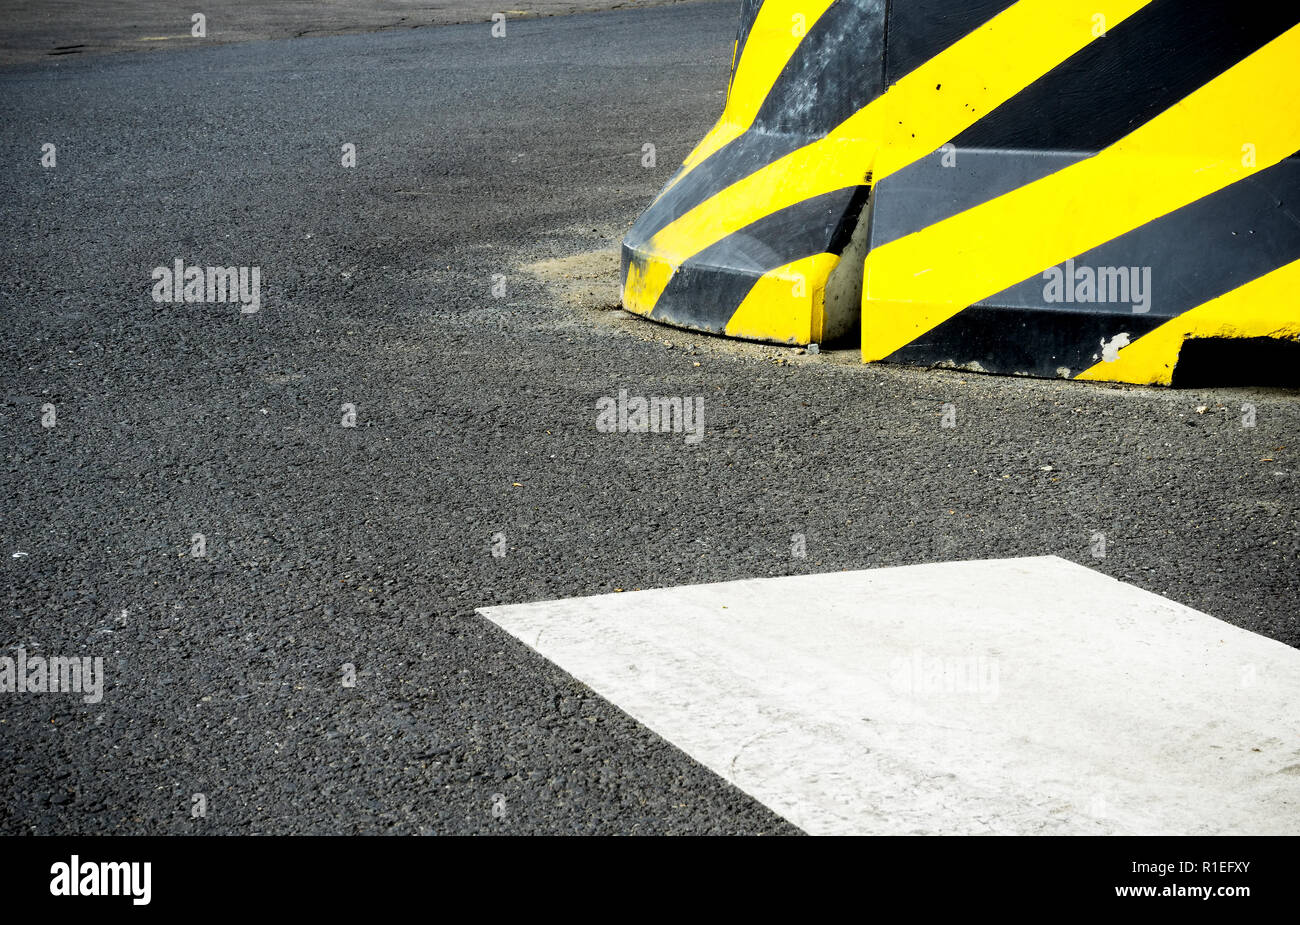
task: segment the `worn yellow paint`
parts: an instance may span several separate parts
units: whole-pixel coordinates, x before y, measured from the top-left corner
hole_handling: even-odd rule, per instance
[[[766,215],[824,193],[880,179],[942,145],[1093,40],[1093,17],[1101,14],[1112,28],[1150,0],[1021,0],[898,81],[881,96],[835,128],[828,135],[735,182],[659,231],[648,244],[649,252],[675,266],[714,243]],[[654,307],[670,273],[629,277],[624,302]],[[988,61],[999,61],[999,68],[989,69]]]
[[[821,340],[824,328],[824,292],[826,279],[840,258],[829,254],[816,254],[769,271],[758,280],[727,324],[724,332],[729,336],[803,344]]]
[[[1300,261],[1295,261],[1187,311],[1168,321],[1119,350],[1115,360],[1099,362],[1074,377],[1086,380],[1169,385],[1184,340],[1196,338],[1241,338],[1262,337],[1300,339],[1300,308],[1297,304],[1297,295],[1300,291]]]
[[[632,262],[629,266],[622,299],[622,307],[631,312],[642,315],[649,315],[655,304],[655,300],[647,300],[639,296],[649,292],[661,293],[678,267],[670,262],[654,255],[649,255],[640,260]]]
[[[1041,271],[1274,164],[1300,147],[1300,83],[1292,79],[1296,60],[1300,60],[1300,28],[1296,26],[1097,155],[870,252],[865,264],[862,355],[868,361],[884,358],[967,307]],[[1255,144],[1255,161],[1243,162],[1242,145]]]

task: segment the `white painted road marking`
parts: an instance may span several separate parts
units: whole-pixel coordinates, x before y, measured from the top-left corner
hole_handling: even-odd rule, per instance
[[[938,564],[721,583],[480,609],[482,614],[686,753],[811,834],[1295,834],[1300,832],[1300,651],[1064,560],[1045,557]]]

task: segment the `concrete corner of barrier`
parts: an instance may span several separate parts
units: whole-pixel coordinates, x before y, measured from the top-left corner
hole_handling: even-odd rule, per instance
[[[723,115],[628,233],[622,245],[623,308],[658,321],[716,334],[789,344],[832,341],[860,330],[863,359],[1013,374],[1169,385],[1186,340],[1265,338],[1300,345],[1300,73],[1300,12],[1292,7],[1211,0],[911,0],[744,0]]]

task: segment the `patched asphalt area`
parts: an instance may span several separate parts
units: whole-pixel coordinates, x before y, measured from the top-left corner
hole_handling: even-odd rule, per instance
[[[1243,389],[1163,391],[878,367],[727,344],[566,302],[521,266],[611,246],[719,113],[737,14],[732,4],[703,4],[518,22],[498,41],[478,24],[64,61],[0,73],[5,235],[3,372],[5,652],[103,656],[108,680],[102,704],[51,694],[0,694],[0,831],[41,833],[790,832],[792,828],[473,614],[476,606],[747,577],[985,557],[1058,554],[1292,645],[1300,645],[1296,468],[1300,405],[1294,392]],[[617,393],[705,397],[707,436],[692,447],[678,435],[597,433],[594,402]],[[153,302],[151,270],[178,257],[192,264],[261,267],[263,308]],[[357,167],[340,166],[340,145],[357,144]],[[45,142],[57,145],[57,168],[39,166]],[[194,793],[207,795],[207,818],[190,817]],[[807,559],[791,557],[792,534],[806,535]],[[357,406],[357,427],[341,427],[343,403]],[[657,168],[642,168],[644,143],[656,144]],[[206,556],[189,555],[194,533],[206,537]],[[344,663],[357,667],[356,687],[341,685]],[[56,406],[56,427],[41,427],[44,404]],[[495,533],[506,535],[506,557],[491,555]],[[943,405],[953,405],[957,427],[942,428]],[[492,816],[494,794],[505,796],[505,819]]]

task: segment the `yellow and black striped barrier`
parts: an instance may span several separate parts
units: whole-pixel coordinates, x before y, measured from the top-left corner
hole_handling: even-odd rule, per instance
[[[1199,0],[744,0],[724,114],[626,236],[623,246],[623,307],[658,320],[708,332],[785,343],[823,342],[860,328],[863,359],[1044,376],[1169,384],[1186,340],[1300,338],[1300,5]]]

